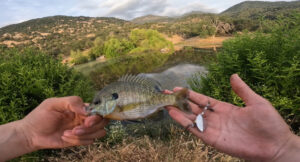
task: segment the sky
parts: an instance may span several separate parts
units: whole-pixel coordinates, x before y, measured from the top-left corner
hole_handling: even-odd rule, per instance
[[[150,14],[165,16],[178,16],[191,11],[201,11],[215,13],[219,13],[234,5],[244,1],[242,0],[172,0],[0,0],[0,27],[2,27],[11,24],[19,23],[31,19],[57,15],[78,16],[103,17],[115,17],[127,20],[133,19],[133,18]],[[281,0],[264,0],[267,1],[283,1]]]

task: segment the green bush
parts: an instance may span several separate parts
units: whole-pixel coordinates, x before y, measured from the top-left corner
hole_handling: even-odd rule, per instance
[[[104,43],[103,40],[99,37],[97,37],[94,41],[93,43],[94,45],[90,50],[88,54],[88,55],[91,61],[92,60],[97,60],[95,59],[103,54]]]
[[[299,131],[300,123],[300,52],[300,15],[295,15],[294,17],[288,20],[280,21],[276,24],[280,26],[274,26],[274,30],[269,34],[256,33],[254,34],[245,34],[228,41],[223,44],[223,51],[217,55],[217,63],[212,64],[209,68],[209,72],[206,77],[202,77],[199,83],[199,76],[195,76],[191,81],[192,88],[197,91],[221,100],[233,103],[240,106],[244,104],[241,99],[232,92],[229,80],[230,76],[235,73],[238,73],[243,80],[256,92],[269,100],[279,111],[285,118],[295,131]]]
[[[37,106],[45,99],[53,96],[59,97],[73,95],[77,95],[82,97],[86,101],[91,99],[93,92],[90,81],[86,79],[81,75],[60,62],[38,51],[30,49],[26,49],[22,51],[19,51],[15,49],[9,49],[0,52],[0,105],[0,124],[2,124],[23,118],[27,114]]]
[[[149,29],[134,29],[133,31],[132,29],[130,36],[130,40],[132,41],[136,48],[132,49],[130,52],[131,53],[141,53],[147,51],[159,51],[164,48],[169,50],[168,51],[167,53],[172,53],[174,52],[174,48],[172,42],[166,40],[158,31]]]
[[[104,47],[96,46],[92,48],[91,48],[88,54],[89,59],[92,60],[96,60],[97,57],[101,56],[103,48]]]
[[[104,46],[103,51],[106,58],[110,58],[119,56],[123,55],[127,53],[133,48],[134,48],[133,44],[125,39],[121,40],[114,38],[110,38],[109,40],[104,43]]]
[[[72,50],[71,51],[71,57],[72,59],[71,63],[74,63],[76,65],[85,63],[89,61],[88,56],[84,56],[78,49],[76,52]]]

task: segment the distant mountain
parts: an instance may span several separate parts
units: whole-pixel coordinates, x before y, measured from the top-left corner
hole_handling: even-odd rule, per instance
[[[192,12],[188,12],[184,14],[181,16],[179,17],[183,17],[193,15],[195,15],[208,14],[202,11],[190,11]]]
[[[121,19],[105,17],[90,17],[78,16],[80,17],[64,16],[59,15],[57,16],[53,16],[34,19],[22,22],[23,23],[14,24],[10,25],[0,28],[0,35],[5,33],[16,32],[22,32],[27,33],[33,31],[45,32],[49,32],[60,26],[69,27],[85,26],[82,24],[88,24],[87,26],[91,25],[96,27],[97,25],[112,24],[122,24],[128,22],[126,21]]]
[[[45,51],[51,55],[55,56],[61,54],[68,55],[71,50],[83,50],[87,49],[91,47],[93,43],[92,41],[97,37],[100,37],[104,39],[108,36],[111,35],[123,33],[127,33],[131,30],[125,27],[133,24],[127,21],[115,18],[103,17],[88,17],[54,16],[34,19],[17,24],[10,25],[0,28],[0,44],[4,44],[9,47],[17,46],[22,48],[23,47],[36,47]]]
[[[143,16],[132,19],[131,22],[138,24],[151,23],[161,22],[165,21],[169,21],[173,19],[174,18],[164,16],[150,15],[145,15],[147,16]]]
[[[169,22],[176,21],[181,18],[192,16],[198,16],[210,14],[211,13],[207,13],[200,11],[192,11],[190,12],[189,12],[179,16],[170,17],[166,16],[150,15],[143,16],[132,19],[131,22],[138,24],[152,23],[156,23]]]
[[[280,14],[288,14],[293,11],[300,12],[300,1],[296,1],[286,2],[285,1],[275,2],[254,1],[246,1],[241,3],[240,3],[231,7],[220,14],[220,15],[227,16],[234,18],[244,18],[257,19],[263,16],[267,18],[272,19],[274,18]]]

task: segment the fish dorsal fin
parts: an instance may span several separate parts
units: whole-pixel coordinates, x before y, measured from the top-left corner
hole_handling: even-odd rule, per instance
[[[127,74],[123,76],[117,81],[125,82],[134,83],[135,83],[143,85],[150,88],[154,88],[155,90],[160,92],[162,91],[161,84],[157,81],[151,78],[147,77],[144,75],[138,75],[138,76]]]

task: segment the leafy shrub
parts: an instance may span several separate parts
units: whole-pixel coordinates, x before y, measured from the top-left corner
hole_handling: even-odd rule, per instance
[[[242,100],[232,92],[229,81],[230,76],[235,73],[238,73],[243,80],[256,92],[269,100],[287,120],[294,130],[299,131],[300,123],[300,52],[300,15],[295,15],[291,20],[278,21],[279,26],[274,29],[271,34],[263,34],[259,33],[242,35],[228,41],[223,44],[223,51],[217,55],[217,63],[212,64],[209,68],[209,72],[207,76],[201,78],[202,82],[199,82],[199,76],[195,76],[190,82],[194,90],[216,98],[225,101],[239,105],[243,105]]]
[[[85,63],[89,61],[88,58],[88,56],[84,56],[78,49],[76,52],[72,50],[71,51],[71,56],[72,60],[71,63],[74,63],[76,65]]]
[[[92,48],[91,49],[88,54],[89,59],[92,60],[96,60],[97,57],[101,56],[103,48],[104,47],[96,46]]]
[[[144,29],[134,29],[133,31],[132,29],[130,36],[130,40],[132,41],[136,48],[135,48],[130,51],[130,53],[142,52],[147,51],[159,51],[164,48],[168,49],[169,50],[168,53],[172,53],[174,52],[174,48],[172,42],[166,40],[158,31],[149,29],[148,30]]]
[[[121,40],[114,38],[110,38],[109,40],[104,43],[104,47],[103,50],[105,57],[109,58],[114,57],[116,57],[127,53],[133,48],[134,48],[133,44],[125,39]]]
[[[45,99],[51,97],[57,97],[73,95],[81,96],[85,101],[91,99],[93,92],[90,81],[86,79],[81,75],[60,62],[38,51],[30,49],[26,49],[23,51],[19,51],[15,49],[8,49],[0,53],[0,106],[0,124],[2,124],[23,118],[28,113],[37,106]]]
[[[99,37],[97,37],[94,41],[93,43],[94,45],[89,52],[88,55],[90,59],[91,60],[95,60],[95,59],[103,54],[103,50],[104,44],[103,40]]]

